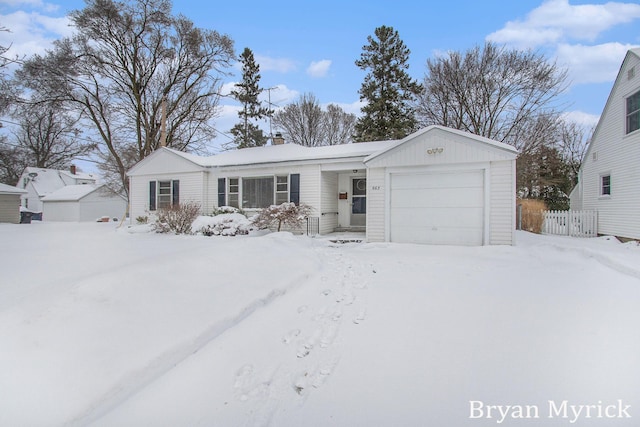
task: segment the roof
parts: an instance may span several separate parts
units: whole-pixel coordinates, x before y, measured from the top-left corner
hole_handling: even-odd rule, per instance
[[[0,194],[16,194],[18,195],[27,193],[27,191],[16,187],[15,186],[11,186],[4,184],[0,183]]]
[[[395,148],[424,134],[432,131],[438,129],[445,132],[459,135],[499,149],[508,151],[518,155],[518,150],[514,147],[508,144],[497,141],[481,136],[460,130],[438,125],[431,125],[410,135],[399,141],[397,141],[383,149],[373,153],[365,159],[365,163]]]
[[[101,187],[99,187],[89,184],[79,184],[77,185],[72,185],[66,186],[55,191],[49,194],[42,198],[43,201],[77,201]]]
[[[309,160],[345,159],[356,157],[364,157],[388,147],[397,141],[378,141],[374,142],[353,143],[329,146],[309,147],[291,143],[278,145],[271,145],[226,151],[217,155],[206,157],[202,157],[168,148],[162,148],[203,167],[215,167],[248,165]]]
[[[95,175],[82,173],[71,174],[70,172],[61,170],[33,167],[27,167],[23,173],[22,178],[28,177],[34,189],[39,196],[44,196],[66,186],[66,184],[62,177],[62,175],[75,180],[91,180],[95,182],[97,178]],[[27,186],[21,180],[18,184],[18,186],[23,187]]]

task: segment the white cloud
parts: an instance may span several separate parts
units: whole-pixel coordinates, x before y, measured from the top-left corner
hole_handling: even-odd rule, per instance
[[[634,46],[617,43],[607,43],[593,46],[579,45],[560,44],[557,49],[557,55],[558,65],[568,67],[570,83],[575,85],[576,84],[599,83],[613,81],[616,77],[627,51]]]
[[[3,0],[2,2],[4,6],[7,6],[11,8],[28,8],[40,10],[47,12],[55,12],[59,10],[59,5],[44,2],[40,0]]]
[[[594,128],[597,124],[599,120],[599,116],[591,114],[575,110],[577,111],[571,111],[563,114],[563,118],[569,122],[573,122],[580,126],[587,132]]]
[[[295,62],[289,59],[285,58],[273,58],[265,56],[256,55],[255,58],[256,61],[259,65],[261,71],[273,71],[283,73],[287,73],[296,70],[296,66]]]
[[[528,14],[525,20],[508,21],[504,28],[487,36],[487,40],[525,48],[560,42],[568,40],[593,41],[603,32],[619,24],[630,22],[640,17],[640,4],[630,3],[611,2],[603,4],[570,5],[568,0],[548,0]]]
[[[53,41],[71,35],[73,30],[67,17],[60,17],[57,18],[43,15],[35,12],[29,13],[22,11],[17,11],[7,15],[0,15],[0,23],[8,28],[8,32],[0,32],[0,45],[5,46],[11,46],[7,56],[30,56],[34,54],[43,54],[47,49],[51,48]]]
[[[324,59],[319,61],[312,61],[306,71],[307,74],[312,77],[317,78],[325,77],[327,74],[332,63],[331,60]]]
[[[289,88],[284,84],[278,84],[269,91],[266,90],[262,92],[261,96],[259,97],[261,101],[265,102],[269,102],[269,97],[272,104],[272,108],[282,107],[296,100],[300,96],[300,92]]]

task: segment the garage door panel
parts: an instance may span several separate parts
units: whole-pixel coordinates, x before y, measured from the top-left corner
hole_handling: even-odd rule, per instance
[[[439,228],[435,230],[428,227],[413,227],[401,226],[394,230],[396,235],[395,241],[409,243],[421,243],[455,245],[482,245],[482,229],[470,228],[461,232],[460,227],[452,228]]]
[[[479,171],[464,171],[457,173],[440,173],[418,174],[395,174],[393,178],[394,180],[394,187],[399,189],[406,188],[410,189],[417,188],[438,188],[445,187],[450,188],[454,187],[458,188],[463,187],[473,187],[477,188],[482,187],[482,181],[478,182]]]
[[[444,188],[436,189],[417,189],[413,190],[405,189],[400,190],[394,189],[392,200],[392,208],[397,207],[449,207],[453,208],[458,207],[479,207],[483,206],[484,202],[483,192],[477,188],[448,189]]]
[[[391,174],[390,235],[391,241],[434,244],[471,245],[482,245],[484,236],[484,173],[481,169],[471,171],[452,171],[433,173]]]
[[[429,227],[435,227],[439,228],[444,227],[455,228],[457,227],[478,228],[482,226],[481,220],[483,212],[481,208],[465,208],[456,211],[454,216],[449,208],[400,208],[395,210],[395,214],[392,220],[392,226],[401,226],[404,224],[413,224],[418,227],[422,224],[428,224]]]

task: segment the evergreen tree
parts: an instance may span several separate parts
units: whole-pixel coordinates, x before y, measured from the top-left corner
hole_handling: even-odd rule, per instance
[[[393,139],[400,139],[416,130],[417,123],[411,106],[417,95],[421,90],[419,83],[411,78],[407,73],[410,50],[404,45],[397,32],[392,27],[382,26],[375,29],[376,40],[371,36],[367,37],[369,44],[364,46],[360,59],[354,63],[363,70],[369,70],[359,92],[361,101],[368,102],[362,109],[363,115],[357,122],[355,128],[355,141],[371,141]]]
[[[269,109],[261,106],[258,97],[263,90],[259,86],[259,81],[261,77],[259,71],[259,66],[255,61],[253,53],[249,48],[245,48],[240,57],[242,64],[242,82],[235,84],[236,89],[231,91],[231,95],[242,104],[242,108],[238,113],[241,122],[237,124],[229,131],[234,137],[233,143],[239,148],[245,148],[265,145],[268,139],[263,132],[253,121],[267,117],[273,112]]]

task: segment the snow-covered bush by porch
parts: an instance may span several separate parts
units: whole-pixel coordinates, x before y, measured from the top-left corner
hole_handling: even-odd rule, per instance
[[[153,224],[153,228],[156,232],[160,233],[191,234],[192,223],[193,223],[200,213],[200,205],[196,202],[187,202],[165,208],[159,209],[156,214],[155,224]]]
[[[297,205],[292,202],[287,202],[280,205],[273,205],[263,209],[256,215],[252,219],[253,224],[260,229],[266,229],[264,228],[274,229],[279,232],[283,226],[289,229],[299,229],[311,212],[311,207],[304,204]]]
[[[206,236],[225,236],[246,235],[255,228],[252,224],[250,220],[240,213],[226,213],[213,216],[198,216],[191,226],[192,233],[196,234],[200,233]]]

